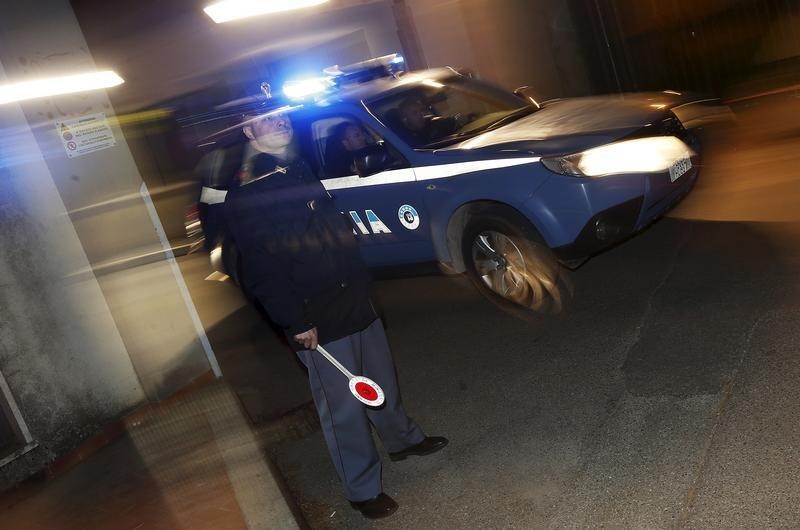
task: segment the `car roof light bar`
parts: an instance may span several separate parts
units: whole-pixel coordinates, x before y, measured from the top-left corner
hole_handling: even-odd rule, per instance
[[[357,83],[361,83],[384,77],[398,77],[404,70],[404,59],[402,55],[395,53],[344,66],[335,65],[324,69],[323,72],[332,78],[337,85],[341,85],[348,82]]]
[[[321,77],[317,78],[292,80],[283,85],[283,92],[286,97],[292,100],[301,100],[325,94],[334,84],[330,77]]]

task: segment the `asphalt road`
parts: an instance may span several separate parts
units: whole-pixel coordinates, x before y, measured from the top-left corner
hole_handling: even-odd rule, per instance
[[[377,524],[366,521],[346,503],[319,431],[276,448],[272,455],[311,528],[464,528],[623,527],[629,528],[788,527],[800,526],[800,490],[794,478],[800,474],[800,404],[796,382],[800,373],[800,185],[800,143],[793,131],[773,131],[745,108],[739,129],[713,133],[701,180],[691,195],[669,216],[622,245],[591,260],[572,275],[576,294],[560,316],[521,318],[502,311],[479,296],[463,278],[425,277],[379,282],[379,291],[407,409],[429,434],[449,436],[451,446],[432,456],[384,463],[384,487],[402,506],[394,516]],[[762,110],[784,110],[795,102],[766,102]],[[278,352],[279,343],[264,348]]]
[[[689,222],[665,219],[639,238],[590,262],[575,275],[576,297],[566,313],[555,319],[518,320],[488,304],[463,282],[434,277],[381,283],[381,292],[407,409],[429,433],[447,435],[452,444],[437,455],[384,465],[384,487],[401,503],[401,510],[381,526],[401,528],[673,527],[794,526],[800,522],[800,492],[794,480],[800,470],[796,448],[800,442],[797,389],[800,313],[797,269],[800,253],[778,253],[768,234],[742,223]],[[369,527],[343,500],[320,433],[278,449],[276,460],[313,528]]]

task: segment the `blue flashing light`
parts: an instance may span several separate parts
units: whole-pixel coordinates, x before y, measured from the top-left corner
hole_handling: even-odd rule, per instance
[[[320,96],[347,83],[359,83],[382,77],[395,76],[403,71],[404,58],[401,54],[395,53],[345,66],[334,65],[323,70],[325,77],[319,77],[293,80],[286,82],[283,86],[283,93],[291,100],[300,101]]]
[[[311,79],[302,79],[290,81],[283,85],[283,91],[286,97],[293,100],[301,100],[320,95],[326,92],[331,86],[331,82],[329,78],[313,78]]]

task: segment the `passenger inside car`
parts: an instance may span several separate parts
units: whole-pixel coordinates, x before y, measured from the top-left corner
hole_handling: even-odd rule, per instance
[[[326,161],[326,174],[337,177],[356,174],[355,161],[356,153],[367,146],[366,137],[361,127],[351,121],[343,121],[332,127],[326,143],[325,155]]]
[[[331,178],[353,175],[365,176],[396,166],[396,161],[381,142],[375,142],[362,126],[351,121],[343,121],[331,127],[329,136],[326,141],[325,155],[325,167],[326,175]]]

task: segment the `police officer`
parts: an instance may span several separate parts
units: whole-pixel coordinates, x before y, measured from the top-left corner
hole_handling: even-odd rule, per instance
[[[368,518],[387,517],[397,509],[396,502],[383,492],[381,481],[381,461],[371,436],[370,425],[374,426],[392,460],[402,460],[411,455],[426,455],[442,449],[449,442],[444,437],[428,437],[406,413],[400,399],[394,365],[382,324],[371,302],[369,293],[370,281],[350,226],[304,161],[292,153],[293,128],[289,116],[275,110],[248,117],[242,129],[256,155],[250,161],[249,176],[240,186],[227,193],[225,212],[229,228],[241,251],[246,287],[264,307],[273,321],[284,329],[288,340],[308,370],[311,389],[331,458],[352,506]],[[320,343],[352,373],[374,379],[385,391],[385,404],[379,408],[366,407],[351,395],[345,377],[315,350]]]

